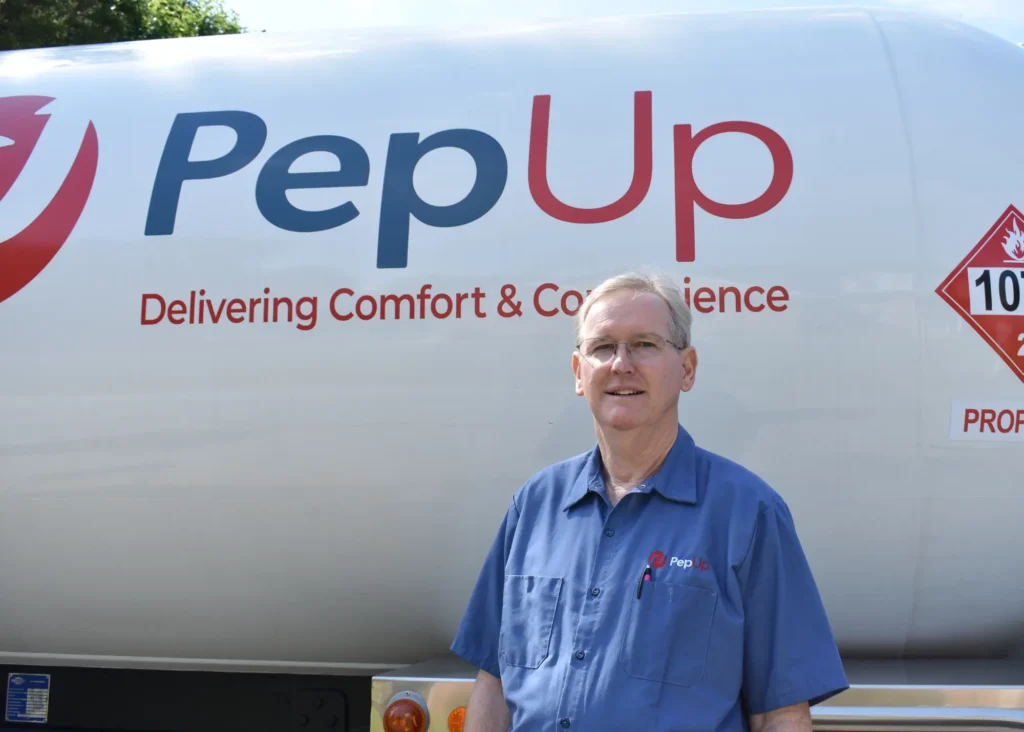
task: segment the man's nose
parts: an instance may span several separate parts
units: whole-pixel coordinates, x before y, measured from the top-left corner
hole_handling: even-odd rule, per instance
[[[612,361],[612,369],[617,372],[630,372],[634,370],[631,353],[627,343],[621,342],[615,345],[615,352]]]

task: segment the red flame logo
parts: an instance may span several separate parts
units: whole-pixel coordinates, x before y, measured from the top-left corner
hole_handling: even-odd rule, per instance
[[[26,286],[47,266],[63,245],[75,227],[89,197],[94,180],[98,157],[98,141],[94,125],[90,122],[73,164],[57,193],[36,219],[16,235],[0,243],[0,303],[9,298]],[[52,97],[34,96],[0,97],[0,135],[11,142],[0,148],[0,201],[6,196],[20,175],[31,155],[49,118],[48,114],[38,113],[43,107],[53,101]]]

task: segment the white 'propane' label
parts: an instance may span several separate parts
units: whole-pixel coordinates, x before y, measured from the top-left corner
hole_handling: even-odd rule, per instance
[[[952,403],[950,425],[950,438],[954,440],[985,441],[1017,441],[1024,442],[1024,402],[1003,400],[959,400]]]

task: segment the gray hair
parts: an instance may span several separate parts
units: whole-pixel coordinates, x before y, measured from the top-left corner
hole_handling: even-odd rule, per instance
[[[670,313],[670,339],[682,348],[689,347],[691,340],[692,314],[678,287],[669,277],[635,271],[617,275],[607,279],[589,293],[576,314],[576,343],[580,341],[586,316],[595,302],[601,298],[618,291],[632,291],[638,294],[648,293],[658,295],[666,304]]]

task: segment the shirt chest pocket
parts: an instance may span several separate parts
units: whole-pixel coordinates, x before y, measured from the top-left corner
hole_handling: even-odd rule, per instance
[[[537,668],[549,655],[550,643],[562,586],[562,578],[531,575],[510,575],[505,577],[499,647],[499,651],[508,665],[532,668]]]
[[[717,601],[717,592],[700,586],[653,581],[645,583],[640,598],[636,599],[635,584],[631,586],[622,640],[620,660],[627,674],[632,677],[689,687],[699,681],[703,675]]]

